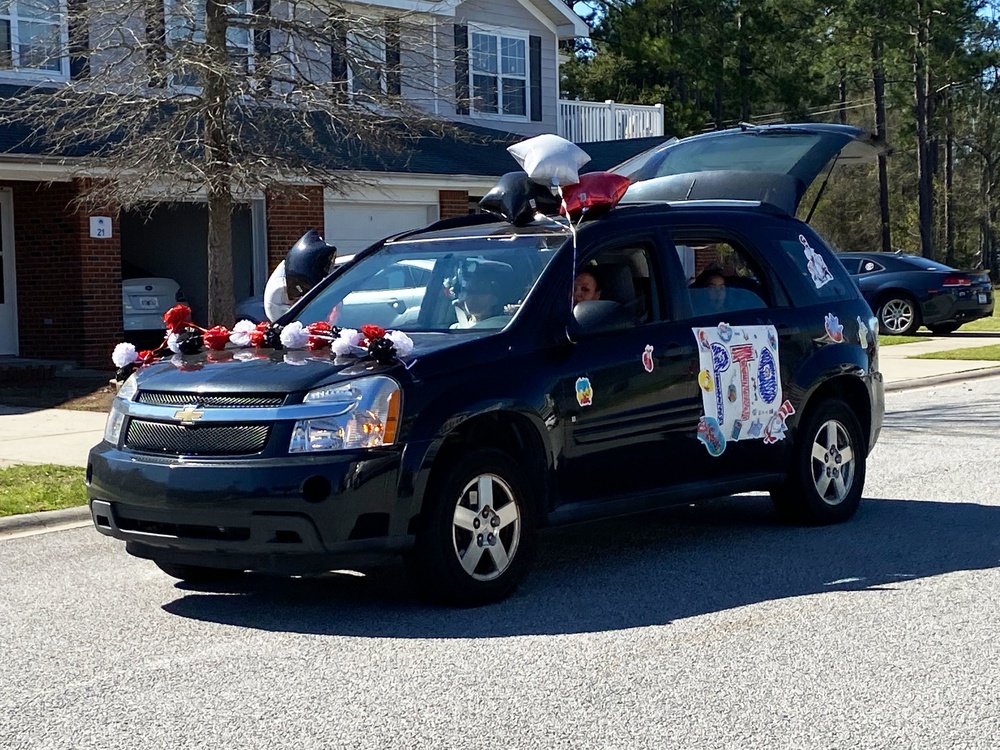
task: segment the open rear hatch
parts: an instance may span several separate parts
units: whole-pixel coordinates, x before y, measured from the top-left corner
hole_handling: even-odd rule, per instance
[[[737,128],[702,134],[661,144],[611,170],[629,177],[632,183],[623,199],[623,203],[696,200],[751,200],[772,204],[793,215],[810,185],[828,167],[872,161],[887,148],[871,133],[851,126],[830,124],[803,124],[759,126],[744,125]]]

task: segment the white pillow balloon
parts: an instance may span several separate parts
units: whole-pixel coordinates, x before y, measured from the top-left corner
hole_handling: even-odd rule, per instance
[[[592,158],[578,146],[564,138],[553,134],[543,134],[515,144],[507,149],[528,175],[531,180],[550,187],[571,185],[579,182],[578,170]]]

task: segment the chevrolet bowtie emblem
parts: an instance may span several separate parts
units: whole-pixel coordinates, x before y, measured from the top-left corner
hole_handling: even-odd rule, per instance
[[[189,424],[193,424],[203,416],[204,412],[191,405],[187,405],[181,410],[174,413],[174,418],[179,420],[182,425]]]

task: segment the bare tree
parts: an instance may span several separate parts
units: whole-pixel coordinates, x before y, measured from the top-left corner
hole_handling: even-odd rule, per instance
[[[0,100],[0,122],[28,125],[46,153],[62,160],[73,173],[93,178],[80,200],[125,208],[197,198],[208,200],[208,312],[211,323],[231,323],[233,302],[231,215],[235,203],[267,191],[314,183],[341,191],[364,180],[355,169],[359,156],[399,155],[418,136],[456,131],[432,114],[429,103],[446,88],[437,63],[451,54],[430,15],[394,13],[363,6],[347,7],[319,0],[104,0],[69,0],[64,39],[44,51],[50,63],[35,66],[57,70],[68,63],[69,79],[39,85],[16,99]]]

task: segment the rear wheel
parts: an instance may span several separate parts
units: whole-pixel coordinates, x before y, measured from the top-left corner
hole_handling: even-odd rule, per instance
[[[502,599],[510,594],[527,572],[534,545],[535,503],[522,469],[507,455],[495,449],[480,449],[456,457],[429,491],[425,501],[423,522],[413,551],[407,561],[411,577],[422,594],[436,601],[459,606],[474,606]]]
[[[908,296],[901,294],[896,294],[882,300],[878,312],[880,331],[883,335],[911,335],[917,331],[921,323],[919,308],[915,300]]]
[[[811,408],[797,432],[794,450],[794,464],[785,483],[771,493],[772,501],[780,516],[790,521],[815,525],[831,524],[846,521],[854,515],[860,502],[866,471],[866,449],[861,427],[853,411],[840,399],[829,399]]]
[[[236,580],[243,576],[243,571],[182,564],[177,564],[154,561],[161,571],[172,577],[194,584],[200,584],[221,583]]]
[[[947,335],[956,331],[961,325],[961,323],[955,322],[951,322],[947,323],[944,323],[926,326],[933,333],[939,335]]]

